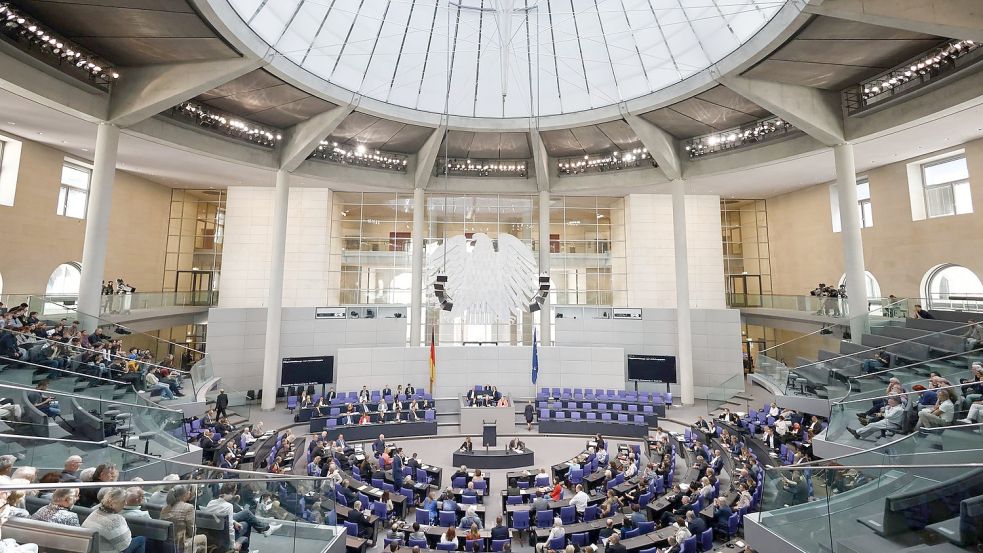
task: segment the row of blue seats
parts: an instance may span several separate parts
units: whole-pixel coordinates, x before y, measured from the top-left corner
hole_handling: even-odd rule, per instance
[[[625,404],[621,403],[596,403],[588,401],[579,403],[576,401],[538,401],[537,405],[539,409],[566,410],[575,410],[579,409],[584,410],[609,411],[619,412],[626,411],[630,414],[640,413],[649,414],[654,414],[654,405],[651,404],[641,405],[634,403]]]
[[[553,399],[594,400],[622,400],[632,402],[663,404],[672,404],[672,392],[643,392],[611,389],[569,388],[549,388],[543,387],[537,395],[537,400]]]
[[[549,409],[540,409],[540,420],[567,420],[578,421],[582,420],[589,421],[616,422],[627,424],[647,424],[644,414],[633,414],[630,419],[628,414],[618,414],[616,419],[611,412],[579,411],[569,411],[569,418],[566,411],[556,411],[554,412]]]

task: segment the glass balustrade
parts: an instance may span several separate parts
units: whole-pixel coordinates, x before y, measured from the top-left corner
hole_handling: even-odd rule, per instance
[[[695,386],[705,389],[706,409],[708,414],[727,406],[733,411],[749,412],[750,408],[747,400],[736,397],[746,391],[746,376],[742,373],[720,382],[710,375],[695,375]]]
[[[49,328],[55,328],[63,318],[70,327],[77,320],[79,328],[99,328],[106,338],[122,341],[123,347],[115,357],[105,353],[107,365],[115,361],[125,366],[130,359],[129,348],[132,347],[153,352],[168,352],[172,357],[167,366],[159,365],[165,357],[164,353],[154,360],[138,360],[141,375],[152,369],[165,369],[183,384],[190,380],[191,386],[184,391],[189,399],[179,400],[175,403],[191,401],[207,381],[194,378],[193,372],[179,368],[184,366],[189,369],[196,363],[205,357],[205,353],[183,344],[165,340],[151,334],[133,331],[118,324],[105,316],[97,316],[77,312],[73,305],[64,304],[38,296],[27,296],[25,303],[29,303],[31,311],[37,311],[42,322],[46,322]],[[82,353],[84,349],[74,348],[72,354]],[[31,338],[35,341],[44,341],[40,338]]]
[[[124,294],[102,295],[100,305],[100,316],[128,314],[135,311],[172,308],[177,307],[206,307],[218,304],[218,290],[206,290],[204,291],[158,292],[139,292]],[[0,300],[9,307],[27,303],[30,311],[37,311],[41,316],[54,317],[75,313],[78,299],[77,294],[21,294],[13,293],[0,295]]]
[[[137,447],[141,451],[167,457],[186,453],[190,450],[182,412],[132,401],[125,388],[111,382],[77,392],[72,389],[80,383],[74,378],[63,378],[52,380],[42,378],[38,383],[43,382],[49,386],[46,390],[39,390],[34,384],[26,385],[0,384],[0,396],[20,407],[21,417],[10,416],[2,420],[2,429],[8,433],[57,438],[77,437],[99,442],[104,441],[125,446]],[[59,391],[59,383],[71,383]]]
[[[811,553],[847,550],[846,546],[853,544],[851,551],[886,551],[920,544],[944,542],[948,537],[944,531],[933,532],[933,526],[960,518],[960,502],[976,496],[983,501],[983,471],[980,464],[980,423],[931,430],[923,434],[914,434],[862,452],[804,465],[768,468],[763,473],[760,524],[799,549]]]
[[[242,551],[287,553],[292,551],[309,553],[333,550],[336,539],[349,540],[344,523],[350,511],[348,507],[336,503],[336,486],[328,479],[214,468],[160,459],[115,447],[89,443],[5,435],[0,434],[0,454],[17,455],[16,467],[36,467],[38,480],[50,472],[59,474],[68,455],[81,455],[85,468],[111,463],[120,471],[117,481],[46,484],[0,484],[0,491],[20,490],[27,493],[20,506],[32,513],[48,503],[47,496],[53,489],[69,487],[79,490],[93,488],[101,490],[100,495],[117,488],[127,493],[138,487],[143,493],[142,509],[149,517],[133,517],[123,512],[133,536],[144,536],[148,550],[169,550],[174,546],[175,532],[173,508],[164,508],[169,503],[189,502],[194,508],[193,517],[179,519],[191,521],[186,530],[188,543],[178,545],[177,551],[211,550],[228,551],[249,544]],[[11,518],[4,527],[4,538],[14,538],[19,543],[37,543],[42,550],[50,550],[58,532],[47,534],[44,525],[26,526]],[[361,490],[352,485],[350,493],[378,499],[382,491],[367,485]],[[83,522],[92,510],[79,502],[71,508]],[[363,509],[369,512],[378,507],[369,499]],[[379,516],[373,514],[369,518],[375,532]],[[399,508],[413,501],[398,496]]]
[[[837,298],[807,295],[753,294],[734,292],[728,292],[727,297],[728,306],[736,308],[758,308],[794,311],[828,317],[847,317],[851,316],[847,298]],[[870,314],[880,317],[891,318],[905,318],[909,312],[909,299],[870,297],[868,301],[868,310]]]
[[[876,392],[892,376],[899,376],[904,381],[924,380],[933,371],[951,380],[966,376],[970,362],[981,359],[981,350],[965,351],[968,344],[962,337],[970,325],[959,325],[943,330],[932,332],[916,330],[914,336],[906,338],[896,337],[906,335],[900,326],[895,329],[878,328],[878,323],[896,326],[894,321],[885,321],[872,312],[859,318],[866,330],[861,340],[847,342],[840,332],[859,319],[853,318],[835,328],[824,328],[764,350],[758,354],[756,372],[787,394],[813,396],[837,401],[850,394]],[[890,353],[892,366],[886,370],[872,359],[882,349]],[[806,355],[819,357],[817,361],[810,360]]]

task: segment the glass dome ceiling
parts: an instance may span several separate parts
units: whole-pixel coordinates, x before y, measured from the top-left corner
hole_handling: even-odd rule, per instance
[[[711,66],[742,45],[771,20],[787,0],[228,0],[240,17],[277,52],[310,73],[330,83],[369,98],[410,109],[469,117],[508,118],[565,114],[604,107],[659,91]]]

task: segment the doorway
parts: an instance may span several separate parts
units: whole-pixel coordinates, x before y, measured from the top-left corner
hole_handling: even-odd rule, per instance
[[[217,292],[215,288],[216,282],[215,273],[211,271],[189,270],[176,271],[175,289],[177,298],[176,303],[182,305],[195,305],[206,306],[213,305],[213,301]]]
[[[731,294],[731,307],[762,307],[761,279],[761,275],[745,274],[738,275],[728,275],[728,288]]]

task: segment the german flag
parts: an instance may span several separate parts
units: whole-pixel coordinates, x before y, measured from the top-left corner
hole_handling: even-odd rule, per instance
[[[434,394],[434,385],[436,378],[436,363],[435,340],[435,331],[432,329],[429,360],[430,378],[430,393]]]

